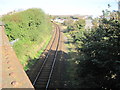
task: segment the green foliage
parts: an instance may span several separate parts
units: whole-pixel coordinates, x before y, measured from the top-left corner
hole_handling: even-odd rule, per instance
[[[29,57],[29,61],[25,67],[24,68],[25,71],[30,70],[36,61],[38,61],[40,56],[48,44],[51,38],[48,38],[48,39],[44,45],[36,54],[33,58]]]
[[[93,28],[97,28],[99,25],[99,18],[96,18],[92,20]]]
[[[80,41],[79,40],[79,38],[82,37],[84,32],[85,32],[84,28],[85,24],[85,20],[81,19],[80,19],[73,24],[73,29],[71,30],[69,30],[70,35],[73,37],[74,42]]]
[[[76,87],[84,89],[85,88],[99,88],[105,90],[114,90],[114,88],[119,89],[120,87],[120,23],[119,19],[120,13],[118,12],[111,12],[106,9],[106,11],[103,11],[103,15],[102,18],[97,18],[92,21],[93,25],[94,25],[92,30],[86,30],[85,32],[84,27],[85,24],[84,20],[80,20],[74,23],[64,25],[68,25],[67,31],[72,38],[73,42],[71,43],[73,44],[77,47],[74,49],[78,51],[77,52],[73,52],[73,51],[70,52],[73,56],[72,55],[71,60],[77,64],[77,70],[76,69],[76,65],[73,63],[75,66],[71,66],[77,71],[71,73],[72,74],[76,75],[76,78],[75,76],[73,77],[75,82],[73,86]],[[111,6],[109,5],[108,5],[109,7]]]
[[[116,88],[120,88],[120,23],[119,21],[111,20],[102,19],[101,25],[96,29],[89,32],[86,32],[83,37],[79,39],[82,43],[77,46],[78,52],[80,54],[78,68],[77,73],[78,71],[79,82],[80,80],[79,86],[82,88],[101,88],[105,89],[105,88],[109,89]]]
[[[29,9],[25,11],[15,13],[11,15],[7,15],[2,18],[2,19],[5,23],[6,33],[10,41],[12,41],[19,38],[19,41],[16,42],[13,47],[14,47],[14,51],[15,50],[17,55],[19,59],[23,65],[24,66],[26,66],[29,60],[30,59],[34,59],[34,57],[37,53],[39,47],[42,42],[46,41],[51,37],[51,33],[52,27],[50,20],[47,18],[50,18],[46,15],[45,14],[42,10],[35,8],[31,9]]]
[[[0,16],[0,21],[2,21],[2,18]]]
[[[63,25],[70,26],[74,25],[73,24],[73,20],[70,18],[68,18],[68,19],[64,21]]]
[[[85,20],[81,19],[77,20],[79,21],[72,22],[69,24],[67,24],[67,30],[64,31],[66,36],[67,36],[67,40],[66,44],[68,48],[68,50],[69,54],[68,52],[69,58],[66,60],[68,61],[67,70],[67,76],[68,74],[67,78],[69,79],[68,83],[69,82],[68,84],[69,88],[79,88],[78,82],[79,84],[78,79],[80,77],[77,77],[77,72],[76,74],[77,66],[78,60],[77,62],[76,57],[78,57],[78,54],[76,49],[76,45],[79,45],[81,43],[80,38],[84,36],[84,32],[85,32],[84,28],[85,24]]]

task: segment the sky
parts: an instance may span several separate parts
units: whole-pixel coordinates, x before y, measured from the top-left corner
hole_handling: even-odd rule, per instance
[[[30,8],[40,8],[46,13],[52,15],[73,15],[77,14],[82,15],[90,15],[97,16],[102,14],[102,10],[103,10],[107,9],[107,5],[110,4],[111,6],[110,10],[117,10],[118,8],[117,4],[117,0],[0,0],[0,15],[6,14],[6,13],[11,11],[21,9],[25,9],[23,10]]]

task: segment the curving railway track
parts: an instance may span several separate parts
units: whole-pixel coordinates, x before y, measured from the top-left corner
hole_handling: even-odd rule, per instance
[[[41,67],[37,68],[35,68],[37,69],[33,71],[37,74],[36,75],[34,74],[35,76],[33,81],[32,79],[33,87],[34,85],[35,89],[44,88],[48,89],[49,87],[49,86],[53,72],[55,64],[55,63],[57,59],[58,50],[60,46],[60,36],[61,38],[60,33],[60,29],[58,25],[57,24],[53,24],[55,25],[55,31],[53,35],[52,39],[46,49],[43,54],[44,58],[43,59],[42,57],[43,61],[41,65]]]
[[[62,40],[62,35],[60,29],[60,27],[56,24],[54,24],[55,28],[54,32],[53,33],[52,37],[47,47],[44,51],[40,57],[40,58],[33,67],[32,66],[28,72],[27,70],[27,73],[28,77],[26,76],[25,72],[24,72],[22,67],[18,61],[17,57],[16,57],[15,53],[12,49],[7,38],[6,39],[5,33],[2,28],[0,28],[2,36],[1,35],[2,39],[0,39],[0,41],[3,43],[0,43],[2,46],[1,45],[0,49],[2,49],[3,54],[2,63],[2,67],[4,72],[1,72],[5,75],[2,75],[4,83],[2,81],[3,87],[17,88],[25,88],[23,87],[32,88],[33,90],[33,85],[36,90],[40,90],[42,88],[47,89],[51,88],[51,86],[54,79],[55,83],[56,81],[53,77],[57,74],[61,74],[55,71],[58,66],[55,65],[59,65],[56,63],[63,58],[62,57],[63,51],[61,51],[61,47],[63,47],[62,43],[60,42],[64,42]],[[55,84],[54,84],[55,86],[57,85]],[[30,81],[28,80],[30,79]],[[52,88],[54,88],[53,86]],[[28,78],[29,77],[29,79]]]

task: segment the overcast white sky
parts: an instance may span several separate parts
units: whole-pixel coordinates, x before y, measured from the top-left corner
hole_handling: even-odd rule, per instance
[[[110,4],[111,6],[111,10],[117,10],[118,8],[117,4],[117,0],[0,0],[0,15],[4,14],[10,11],[21,9],[34,8],[41,8],[44,12],[45,10],[45,13],[53,15],[69,15],[73,14],[90,15],[94,15],[96,16],[102,14],[102,10],[105,10],[107,8],[107,4]]]

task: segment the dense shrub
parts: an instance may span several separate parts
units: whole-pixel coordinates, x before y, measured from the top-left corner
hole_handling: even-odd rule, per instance
[[[34,9],[29,9],[24,11],[13,13],[15,14],[9,15],[5,15],[2,19],[5,23],[5,25],[6,33],[10,41],[12,41],[19,38],[19,41],[17,42],[13,45],[14,49],[15,50],[17,55],[21,62],[25,67],[26,63],[27,65],[28,59],[33,59],[35,55],[38,52],[36,52],[38,49],[40,45],[43,41],[47,41],[50,38],[51,34],[52,26],[50,22],[49,18],[41,9],[33,8]]]
[[[79,86],[83,88],[98,88],[109,89],[120,88],[120,22],[115,20],[110,20],[102,19],[101,23],[97,29],[91,31],[84,34],[84,37],[79,39],[82,43],[77,46],[78,52],[80,56],[78,61],[79,61],[78,67],[77,71],[79,79]],[[81,46],[81,48],[78,47]]]

